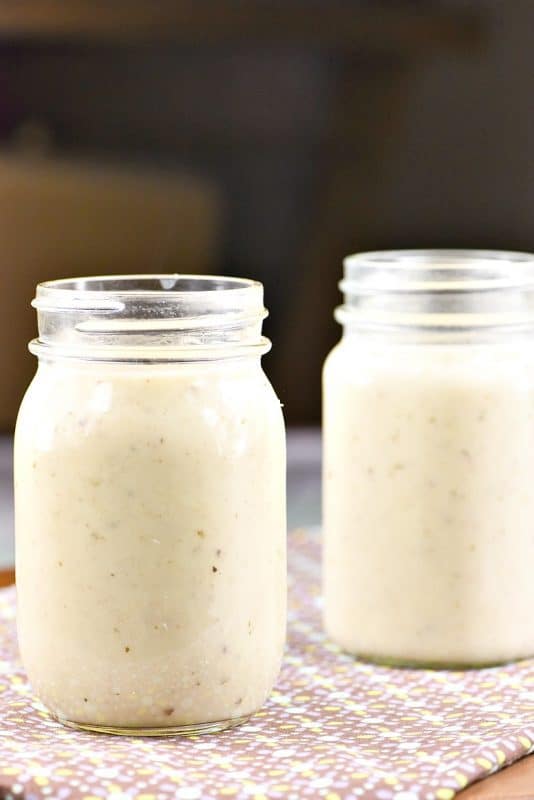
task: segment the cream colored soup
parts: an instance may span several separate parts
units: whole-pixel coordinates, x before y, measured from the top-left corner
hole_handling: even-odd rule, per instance
[[[19,640],[24,663],[35,691],[60,719],[95,725],[142,728],[189,725],[244,717],[261,707],[278,674],[285,638],[285,454],[283,421],[278,399],[255,361],[231,360],[208,364],[135,365],[70,362],[42,363],[24,399],[17,426],[15,468]]]
[[[367,337],[355,337],[340,344],[327,359],[324,377],[324,421],[325,625],[330,636],[351,653],[394,661],[457,664],[497,662],[533,654],[534,554],[534,358],[530,344],[478,346],[381,346]]]

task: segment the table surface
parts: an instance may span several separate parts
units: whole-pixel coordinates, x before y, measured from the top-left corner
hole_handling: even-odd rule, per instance
[[[318,431],[291,431],[288,440],[288,516],[290,527],[312,525],[317,525],[320,520],[320,438]],[[472,786],[456,795],[463,800],[534,800],[534,756],[531,756]],[[14,573],[10,566],[13,562],[11,451],[11,441],[5,436],[0,442],[0,587],[9,585],[14,582]]]

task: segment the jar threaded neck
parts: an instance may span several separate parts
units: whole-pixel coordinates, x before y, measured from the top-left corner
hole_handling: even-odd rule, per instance
[[[30,344],[30,350],[36,354],[102,360],[140,361],[206,360],[267,352],[271,344],[261,335],[262,323],[267,314],[263,304],[263,287],[260,282],[223,276],[165,275],[125,275],[66,279],[39,284],[32,305],[37,309],[39,337]]]
[[[438,249],[434,250],[406,250],[374,252],[351,255],[344,259],[344,277],[339,286],[344,294],[344,304],[335,311],[336,319],[348,328],[367,328],[381,330],[409,329],[466,331],[465,330],[500,328],[513,329],[534,325],[534,254],[499,251]]]

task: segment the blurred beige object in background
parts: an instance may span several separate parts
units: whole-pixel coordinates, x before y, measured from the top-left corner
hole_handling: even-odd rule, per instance
[[[217,272],[219,245],[220,197],[212,184],[188,175],[162,173],[152,170],[100,165],[71,161],[0,154],[0,334],[3,345],[0,351],[0,431],[11,431],[22,394],[35,368],[34,360],[27,351],[27,342],[35,336],[35,320],[30,304],[36,284],[40,281],[62,277],[104,274],[172,272]]]

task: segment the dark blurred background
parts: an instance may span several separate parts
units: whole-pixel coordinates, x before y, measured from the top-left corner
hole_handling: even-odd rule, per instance
[[[408,246],[462,246],[534,250],[534,159],[533,44],[534,4],[532,0],[403,0],[376,2],[360,0],[203,0],[187,3],[176,0],[19,0],[0,4],[0,430],[11,431],[20,397],[35,365],[25,346],[34,333],[34,312],[28,307],[38,280],[84,274],[167,271],[220,273],[254,277],[264,282],[271,315],[266,327],[275,347],[264,363],[292,424],[316,424],[320,418],[320,371],[323,358],[340,334],[332,318],[343,254],[359,250]]]

